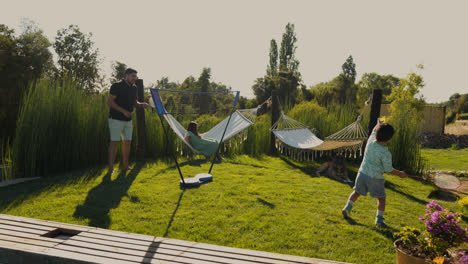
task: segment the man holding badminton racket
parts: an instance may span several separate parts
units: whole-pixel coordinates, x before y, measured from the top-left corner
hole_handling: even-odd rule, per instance
[[[368,192],[371,198],[378,198],[378,208],[376,216],[375,223],[378,227],[384,227],[386,226],[383,215],[385,210],[386,194],[384,185],[385,181],[383,174],[386,173],[403,177],[409,177],[405,172],[397,170],[392,167],[392,155],[387,149],[386,145],[391,139],[395,132],[393,127],[379,119],[368,140],[363,160],[360,167],[355,183],[354,190],[351,194],[345,206],[342,210],[342,213],[345,218],[349,218],[353,204],[362,195],[366,196]]]
[[[131,169],[128,165],[130,149],[131,144],[133,127],[131,119],[134,107],[138,107],[145,108],[150,106],[146,103],[142,103],[137,100],[137,88],[135,84],[137,79],[137,71],[129,67],[125,72],[125,78],[119,82],[112,84],[107,100],[107,104],[110,106],[109,119],[108,119],[110,134],[109,157],[109,174],[113,174],[113,167],[118,145],[122,137],[122,169],[127,170]]]

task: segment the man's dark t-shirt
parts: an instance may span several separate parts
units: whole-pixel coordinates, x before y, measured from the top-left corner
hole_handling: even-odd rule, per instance
[[[130,112],[134,111],[133,110],[137,95],[137,89],[136,85],[129,85],[123,80],[119,82],[111,85],[110,92],[111,95],[116,96],[115,101],[117,105]],[[124,114],[112,108],[110,108],[109,118],[124,121],[130,121],[132,118],[127,118]]]

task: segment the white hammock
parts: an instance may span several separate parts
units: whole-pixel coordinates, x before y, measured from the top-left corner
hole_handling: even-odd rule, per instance
[[[223,141],[224,142],[238,134],[248,127],[254,123],[249,119],[247,114],[243,114],[238,110],[233,113],[225,134]],[[193,151],[197,153],[201,153],[188,144],[185,140],[185,136],[188,131],[170,114],[165,114],[164,116],[169,125],[178,137]],[[229,118],[229,116],[205,133],[201,134],[202,138],[208,138],[220,141]]]
[[[320,139],[307,128],[290,128],[288,129],[284,129],[278,130],[276,129],[272,130],[277,139],[278,139],[285,144],[291,147],[299,149],[310,149],[322,144],[324,142]]]
[[[362,153],[362,142],[367,139],[367,134],[360,124],[361,114],[357,120],[348,126],[323,140],[319,138],[305,125],[285,115],[283,111],[282,111],[278,120],[270,129],[274,134],[277,139],[277,147],[281,153],[285,153],[301,159],[308,158],[315,155],[310,155],[306,152],[320,152],[334,150],[339,150],[350,153],[353,152],[355,157],[358,151]]]

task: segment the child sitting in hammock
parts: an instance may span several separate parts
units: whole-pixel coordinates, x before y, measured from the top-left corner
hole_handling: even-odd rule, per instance
[[[199,134],[197,130],[197,123],[193,121],[188,125],[186,136],[185,134],[185,141],[189,144],[196,150],[203,154],[207,160],[210,160],[211,156],[216,153],[216,157],[217,157],[219,161],[223,159],[220,154],[216,152],[218,148],[219,142],[213,139],[207,138],[202,138]]]

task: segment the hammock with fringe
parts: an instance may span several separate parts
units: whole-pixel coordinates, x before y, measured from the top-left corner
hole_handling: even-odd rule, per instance
[[[362,113],[353,123],[339,131],[327,137],[323,140],[319,139],[307,126],[287,116],[281,111],[280,117],[270,130],[273,132],[276,138],[276,147],[279,152],[294,159],[301,160],[314,160],[315,158],[324,154],[329,154],[333,151],[343,154],[346,156],[356,158],[358,154],[362,157],[363,142],[368,138],[368,134],[361,125]]]

